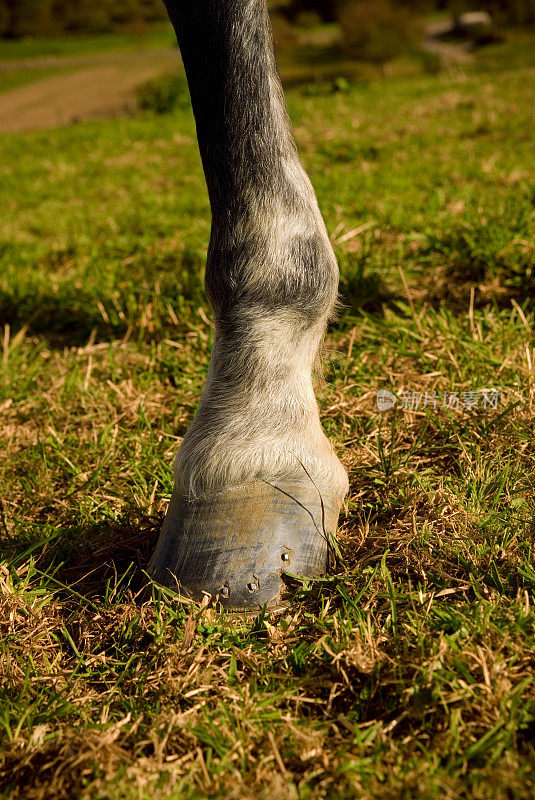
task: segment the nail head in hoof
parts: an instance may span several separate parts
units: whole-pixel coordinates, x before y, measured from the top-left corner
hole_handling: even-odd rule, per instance
[[[255,482],[189,501],[175,494],[172,498],[154,555],[149,566],[149,572],[156,581],[197,600],[207,593],[225,609],[258,611],[264,604],[272,608],[285,605],[281,595],[285,588],[281,575],[290,568],[293,574],[305,577],[319,577],[328,570],[328,532],[335,531],[339,510],[339,503],[322,498],[314,485]]]

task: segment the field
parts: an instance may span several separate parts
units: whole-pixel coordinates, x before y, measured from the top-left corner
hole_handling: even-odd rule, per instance
[[[209,207],[189,108],[161,116],[141,115],[0,137],[0,487],[0,719],[2,796],[31,800],[203,798],[306,800],[310,798],[524,800],[535,797],[535,507],[534,46],[521,38],[486,48],[474,62],[431,75],[418,68],[382,79],[304,84],[288,89],[288,104],[303,162],[311,175],[341,267],[341,310],[326,339],[325,377],[316,382],[324,425],[349,473],[351,490],[340,521],[338,566],[321,581],[293,581],[293,604],[284,612],[248,618],[217,613],[153,588],[151,600],[139,593],[171,490],[171,462],[200,398],[212,339],[210,312],[203,293],[203,265],[209,233]],[[376,409],[379,388],[403,397],[389,412]]]
[[[170,24],[155,26],[143,34],[118,34],[74,36],[42,39],[0,40],[0,133],[48,128],[102,117],[123,116],[125,112],[135,110],[135,89],[142,82],[179,68],[176,43]]]

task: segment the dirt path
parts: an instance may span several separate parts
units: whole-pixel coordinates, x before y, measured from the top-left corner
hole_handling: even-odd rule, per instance
[[[0,73],[56,69],[64,71],[0,93],[0,132],[33,130],[67,125],[73,122],[112,116],[119,116],[135,109],[135,89],[142,82],[177,67],[178,50],[169,49],[159,50],[149,50],[90,54],[77,56],[40,58],[0,62]],[[450,23],[441,21],[427,26],[424,48],[438,55],[445,64],[463,64],[473,59],[464,44],[445,42],[440,39]]]
[[[0,132],[32,130],[66,125],[73,122],[109,116],[120,115],[135,108],[135,88],[141,83],[157,75],[176,68],[178,57],[176,50],[168,49],[119,54],[100,55],[94,58],[45,60],[38,68],[46,66],[68,67],[72,71],[39,80],[27,85],[0,93]]]
[[[423,42],[423,49],[436,55],[446,66],[451,65],[461,65],[469,63],[473,61],[473,56],[470,50],[470,42],[452,41],[444,41],[442,37],[447,33],[451,31],[452,23],[450,19],[446,20],[439,20],[431,22],[426,26],[425,38]]]

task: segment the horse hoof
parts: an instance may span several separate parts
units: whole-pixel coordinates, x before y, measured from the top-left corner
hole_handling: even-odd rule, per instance
[[[273,484],[257,481],[242,486],[225,490],[217,494],[188,501],[174,492],[148,571],[154,580],[195,600],[202,600],[207,594],[213,602],[227,609],[257,611],[265,605],[270,608],[284,607],[283,591],[285,587],[282,576],[285,572],[305,577],[319,577],[327,572],[330,549],[330,537],[335,533],[340,503],[333,503],[331,498],[322,498],[313,484],[283,483]]]

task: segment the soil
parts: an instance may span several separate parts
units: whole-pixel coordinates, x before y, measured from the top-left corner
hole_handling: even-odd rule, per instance
[[[91,57],[60,59],[43,59],[33,63],[33,67],[50,69],[56,67],[69,70],[4,92],[0,96],[0,132],[19,131],[56,127],[90,119],[123,115],[135,110],[135,89],[143,82],[162,73],[176,69],[178,58],[177,50],[169,49],[120,54],[116,53]],[[2,70],[17,69],[17,63],[8,64],[4,62],[0,65]]]

